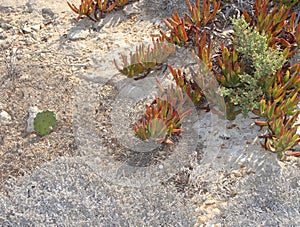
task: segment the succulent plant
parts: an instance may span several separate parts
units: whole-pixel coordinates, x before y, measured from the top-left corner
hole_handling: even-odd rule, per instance
[[[189,11],[191,15],[191,17],[190,18],[187,14],[186,16],[187,20],[194,23],[194,25],[198,27],[201,25],[204,27],[205,26],[211,21],[214,20],[220,7],[221,3],[221,1],[212,0],[212,1],[207,0],[203,0],[203,3],[201,7],[200,6],[200,0],[196,0],[196,1],[195,5],[192,5],[189,0],[186,0]],[[213,11],[211,13],[210,10],[212,8],[213,8]],[[213,6],[214,7],[211,7],[211,1]]]
[[[172,17],[163,20],[168,28],[169,28],[169,32],[160,31],[161,39],[177,45],[182,46],[189,41],[196,42],[205,30],[205,26],[209,23],[214,20],[218,11],[220,7],[221,1],[218,2],[215,0],[212,1],[213,6],[211,6],[211,1],[204,0],[202,5],[200,8],[200,0],[197,0],[195,5],[191,5],[190,1],[186,0],[188,7],[191,16],[187,15],[182,17],[176,12],[172,14]],[[211,13],[210,8],[213,7],[213,11]]]
[[[299,2],[299,0],[271,0],[276,3],[280,3],[282,6],[282,4],[290,7],[297,5]]]
[[[186,73],[182,71],[180,70],[182,69],[175,69],[170,65],[169,64],[169,69],[175,80],[177,86],[179,86],[189,97],[196,107],[200,107],[203,103],[205,99],[205,97],[201,88],[197,82],[196,79],[188,79]]]
[[[146,48],[144,44],[136,48],[136,50],[133,54],[131,51],[129,58],[125,55],[121,55],[123,65],[122,67],[118,66],[117,62],[114,58],[114,63],[119,72],[125,75],[130,78],[139,79],[145,77],[155,66],[160,66],[167,57],[171,54],[175,52],[175,47],[167,43],[152,39],[153,47],[150,47],[150,45]],[[139,76],[143,73],[147,73],[143,76]]]
[[[68,2],[67,3],[72,10],[77,14],[80,14],[77,18],[77,20],[81,19],[85,17],[86,17],[96,22],[101,20],[104,16],[104,13],[107,13],[111,11],[116,7],[121,7],[128,3],[128,0],[81,0],[81,5],[77,8],[75,5]],[[91,16],[93,13],[94,17]]]
[[[279,45],[284,52],[286,58],[288,58],[295,54],[299,48],[300,32],[300,22],[298,25],[294,25],[296,13],[294,12],[292,13],[290,18],[288,17],[292,6],[284,5],[276,5],[271,8],[269,0],[256,0],[254,6],[254,17],[251,17],[246,11],[243,14],[247,22],[256,27],[257,31],[261,34],[266,34],[268,39],[268,46],[275,48]]]
[[[165,32],[161,31],[160,32],[162,41],[163,40],[165,40],[169,42],[170,43],[175,44],[181,46],[187,42],[189,38],[188,35],[190,27],[185,23],[185,19],[180,17],[178,13],[177,12],[172,14],[172,17],[168,18],[169,19],[164,19],[164,21],[166,25],[170,30],[170,34],[168,36]]]
[[[53,129],[56,125],[56,116],[54,112],[49,110],[45,110],[37,114],[34,120],[34,129],[40,136],[44,136],[49,134]]]
[[[223,44],[222,45],[222,51],[221,56],[222,57],[218,56],[218,65],[220,68],[222,73],[217,75],[216,77],[220,84],[225,87],[228,88],[234,88],[240,86],[241,82],[241,79],[239,75],[243,74],[244,72],[244,68],[245,68],[239,58],[239,54],[236,49],[234,45],[231,51]]]
[[[180,128],[185,117],[187,117],[193,110],[185,106],[185,105],[189,100],[188,96],[184,95],[179,87],[174,88],[172,85],[168,87],[167,91],[165,91],[158,79],[157,84],[160,92],[160,96],[156,97],[155,101],[150,105],[146,105],[146,110],[144,114],[143,118],[139,119],[139,122],[135,124],[134,129],[137,136],[143,140],[148,140],[149,138],[156,139],[156,141],[161,143],[163,142],[172,146],[173,142],[167,137],[174,133],[178,134],[183,132],[183,129]]]
[[[67,3],[72,10],[77,14],[79,14],[79,17],[78,15],[77,20],[82,19],[84,15],[92,20],[96,21],[95,19],[91,18],[91,16],[90,15],[95,11],[96,7],[96,5],[93,0],[81,0],[81,4],[78,9],[75,5],[68,2]]]
[[[205,63],[206,67],[210,70],[212,70],[213,69],[211,53],[212,51],[212,44],[211,40],[207,38],[207,35],[205,30],[201,35],[201,37],[199,33],[196,33],[195,39],[196,47],[199,59]]]
[[[263,127],[264,126],[268,126],[268,134],[260,137],[265,139],[263,146],[270,151],[277,152],[280,159],[284,159],[286,155],[299,156],[299,152],[293,152],[291,148],[300,142],[300,138],[297,132],[297,127],[300,126],[296,124],[300,111],[296,109],[300,100],[299,96],[300,86],[300,80],[299,76],[300,72],[300,64],[295,64],[289,68],[286,72],[278,71],[267,93],[267,98],[263,97],[260,102],[259,109],[252,111],[258,115],[266,118],[266,120],[255,120],[256,125]]]

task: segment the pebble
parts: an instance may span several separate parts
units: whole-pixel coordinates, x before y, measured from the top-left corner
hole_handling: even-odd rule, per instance
[[[229,140],[231,137],[231,135],[230,135],[225,132],[221,132],[221,135],[218,137],[221,138],[223,140]]]
[[[42,16],[46,19],[53,19],[55,14],[54,13],[51,9],[47,8],[43,8],[42,11]]]
[[[28,34],[32,32],[31,28],[29,27],[24,27],[23,29],[22,27],[22,31],[24,34]]]
[[[9,30],[8,29],[14,28],[13,27],[13,26],[7,23],[1,23],[0,26],[1,28]]]
[[[4,40],[1,40],[0,38],[0,48],[7,49],[9,46],[10,45],[8,41]]]
[[[11,122],[11,117],[6,111],[2,110],[0,113],[0,121],[4,124],[10,124]]]
[[[38,34],[34,33],[33,32],[31,36],[34,41],[37,41],[39,38]]]
[[[34,120],[38,112],[39,114],[40,110],[35,106],[34,107],[30,107],[28,111],[28,115],[27,124],[26,131],[27,133],[31,133],[35,131],[34,128]]]
[[[6,32],[2,31],[2,33],[0,28],[0,40],[3,40],[7,38],[7,36]]]
[[[41,25],[39,24],[35,24],[37,25],[32,25],[31,28],[32,30],[37,31],[41,29]]]

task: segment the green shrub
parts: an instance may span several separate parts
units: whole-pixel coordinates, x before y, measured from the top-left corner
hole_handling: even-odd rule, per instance
[[[242,60],[241,61],[250,63],[250,67],[246,68],[245,72],[239,75],[239,86],[234,88],[228,87],[222,87],[224,97],[229,97],[232,103],[241,107],[243,113],[246,117],[248,112],[258,108],[259,102],[265,92],[264,81],[268,76],[272,75],[282,68],[286,60],[279,48],[273,49],[268,46],[268,39],[266,35],[260,33],[241,17],[237,19],[232,19],[234,30],[234,37],[233,42],[236,47],[236,49],[241,55]]]

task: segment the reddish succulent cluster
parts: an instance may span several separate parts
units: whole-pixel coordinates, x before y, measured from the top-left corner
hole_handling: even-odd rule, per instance
[[[276,49],[276,45],[279,45],[285,54],[285,58],[289,58],[295,54],[299,50],[300,42],[300,22],[296,26],[295,23],[296,12],[292,12],[291,16],[289,16],[291,8],[284,5],[276,5],[270,10],[269,3],[271,2],[268,0],[256,0],[254,6],[254,10],[255,14],[253,18],[246,12],[243,13],[245,19],[261,33],[267,34],[268,38],[268,46]]]
[[[135,132],[141,139],[146,140],[150,138],[156,138],[157,142],[164,142],[170,145],[174,143],[167,137],[174,133],[178,134],[184,131],[180,128],[185,117],[189,115],[193,111],[188,106],[189,101],[189,97],[185,95],[182,91],[180,87],[169,86],[166,92],[161,84],[157,79],[157,83],[160,93],[161,93],[159,97],[156,97],[155,101],[150,105],[146,105],[146,110],[143,117],[138,121],[140,122],[135,124],[134,129]]]
[[[247,11],[243,13],[245,20],[255,29],[260,33],[267,35],[267,40],[268,48],[275,49],[279,46],[283,56],[287,61],[283,68],[278,70],[276,73],[266,76],[263,81],[257,81],[263,92],[263,96],[256,100],[260,107],[259,109],[254,109],[252,113],[268,118],[264,121],[256,121],[257,125],[268,127],[268,134],[261,137],[265,139],[263,146],[267,149],[278,153],[280,157],[284,157],[284,154],[299,156],[299,152],[291,152],[292,147],[300,141],[299,136],[296,132],[297,126],[295,123],[299,114],[297,107],[299,100],[298,96],[300,87],[299,80],[299,62],[292,66],[290,65],[289,60],[299,49],[300,31],[300,24],[295,25],[295,13],[290,14],[290,7],[275,5],[272,9],[268,0],[257,0],[254,5],[254,15],[252,18]],[[253,70],[242,54],[237,51],[236,43],[230,46],[221,45],[220,54],[216,55],[217,61],[212,56],[212,43],[207,37],[207,32],[212,32],[205,29],[210,23],[214,23],[215,18],[220,7],[220,2],[213,1],[212,3],[204,1],[201,8],[198,0],[194,6],[187,0],[187,3],[191,16],[180,17],[178,13],[174,13],[171,18],[166,19],[165,23],[169,29],[168,33],[161,31],[160,41],[166,41],[173,44],[183,46],[189,43],[193,44],[194,50],[207,68],[213,71],[216,79],[222,87],[232,89],[245,86],[240,78],[244,73]],[[169,65],[169,69],[179,87],[186,92],[193,102],[197,106],[204,95],[203,88],[199,83],[199,78],[188,79],[183,71],[179,69],[175,70]],[[229,98],[225,98],[225,103],[218,108],[226,112],[226,117],[233,120],[241,111]]]
[[[296,122],[300,112],[296,109],[299,101],[300,77],[300,62],[291,65],[290,58],[300,50],[300,23],[296,24],[296,13],[292,12],[290,7],[282,4],[278,5],[270,4],[270,0],[256,0],[253,9],[253,13],[243,12],[243,18],[255,32],[266,37],[267,50],[280,51],[285,63],[274,71],[266,72],[264,76],[253,83],[262,92],[252,100],[256,103],[251,110],[255,114],[265,119],[254,122],[261,127],[266,126],[269,134],[260,136],[265,139],[263,146],[267,149],[278,153],[282,159],[285,155],[299,156],[300,152],[293,152],[291,148],[300,141],[300,136],[296,133],[297,127]],[[221,1],[211,0],[203,0],[201,7],[200,0],[196,0],[194,6],[187,0],[189,15],[180,16],[176,11],[171,17],[164,20],[169,31],[161,31],[159,39],[153,42],[153,48],[142,46],[138,47],[135,53],[130,53],[130,59],[122,55],[123,66],[119,67],[115,61],[116,66],[121,73],[129,77],[138,78],[142,74],[150,71],[161,64],[174,50],[168,43],[190,49],[204,64],[218,83],[210,85],[214,87],[220,86],[225,89],[230,89],[239,93],[249,88],[252,84],[245,84],[246,77],[251,80],[256,80],[255,73],[258,69],[254,66],[251,58],[247,58],[233,38],[233,43],[214,46],[211,42],[221,5]],[[169,87],[164,98],[158,96],[151,105],[147,105],[144,116],[134,127],[135,132],[141,139],[158,138],[160,142],[171,143],[167,138],[171,133],[182,133],[181,125],[182,119],[190,113],[190,109],[186,110],[173,108],[177,105],[181,107],[184,101],[182,92],[186,93],[196,107],[201,106],[204,98],[215,100],[219,105],[219,110],[206,106],[205,110],[224,111],[228,119],[234,119],[236,115],[242,112],[241,108],[236,102],[232,102],[232,94],[222,97],[215,94],[216,90],[208,91],[202,83],[201,73],[196,72],[188,77],[183,69],[174,69],[170,64],[169,69],[177,85],[177,89]],[[94,12],[94,19],[99,20],[99,14],[111,11],[115,6],[124,6],[128,1],[101,1],[83,0],[78,10],[74,5],[68,4],[76,13],[89,17]],[[161,83],[157,85],[162,92]],[[253,49],[257,48],[254,42]],[[219,99],[223,98],[223,102]]]
[[[269,87],[265,97],[261,98],[259,109],[254,111],[255,114],[266,118],[266,121],[255,121],[256,124],[260,126],[268,126],[268,134],[260,137],[265,139],[263,146],[267,149],[276,152],[280,155],[280,158],[284,158],[284,152],[290,155],[298,156],[300,152],[291,152],[292,147],[298,144],[300,138],[297,132],[297,126],[296,122],[300,113],[300,110],[297,110],[297,106],[300,100],[299,96],[300,86],[300,64],[298,63],[286,70],[282,70],[277,72],[272,81],[268,83]]]
[[[116,60],[114,60],[114,63],[119,72],[125,75],[130,78],[132,77],[135,79],[140,79],[146,76],[147,74],[143,76],[139,77],[143,72],[149,72],[157,66],[160,66],[165,59],[171,54],[175,52],[174,46],[169,45],[158,40],[152,39],[153,47],[150,47],[150,45],[146,48],[144,44],[136,48],[136,51],[133,53],[131,52],[128,60],[127,56],[122,54],[121,57],[123,65],[122,67],[119,67]]]
[[[77,18],[77,20],[87,17],[92,20],[94,21],[98,21],[105,16],[103,15],[113,10],[117,6],[121,7],[127,4],[128,0],[81,0],[81,4],[78,9],[74,4],[67,2],[69,6],[75,13],[80,15]],[[90,16],[93,15],[94,17]]]

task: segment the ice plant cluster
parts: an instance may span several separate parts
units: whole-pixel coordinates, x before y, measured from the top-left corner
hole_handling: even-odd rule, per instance
[[[169,45],[166,43],[160,42],[157,40],[152,39],[153,47],[148,45],[147,49],[144,44],[136,48],[136,51],[130,53],[129,60],[127,56],[121,53],[122,67],[118,66],[117,61],[114,59],[114,63],[119,72],[125,75],[130,78],[132,77],[135,79],[140,79],[146,76],[152,70],[156,67],[160,66],[163,62],[170,54],[175,53],[175,49],[174,46]],[[139,76],[145,72],[144,76]]]
[[[122,67],[115,62],[118,71],[130,78],[141,79],[163,64],[165,59],[174,52],[173,44],[189,50],[211,73],[209,75],[215,79],[210,81],[208,86],[202,82],[208,78],[203,78],[203,73],[167,65],[169,70],[176,84],[176,88],[170,87],[165,91],[166,95],[157,97],[151,105],[147,105],[144,115],[135,126],[134,131],[143,141],[155,136],[160,142],[173,143],[167,138],[173,133],[181,133],[182,120],[190,113],[190,109],[184,109],[187,96],[198,109],[211,110],[231,120],[241,113],[246,117],[249,112],[256,114],[260,119],[255,121],[256,124],[267,129],[267,133],[261,136],[264,148],[277,153],[281,160],[287,155],[299,156],[300,152],[294,151],[293,147],[300,141],[300,137],[296,132],[298,127],[296,123],[299,113],[297,106],[299,102],[300,76],[300,62],[292,63],[291,58],[300,50],[300,24],[296,18],[296,13],[291,11],[293,5],[298,4],[298,1],[282,1],[278,4],[269,0],[256,0],[250,13],[246,11],[239,17],[234,17],[229,20],[235,32],[229,34],[230,42],[213,42],[215,34],[219,32],[216,24],[220,23],[218,15],[222,10],[220,1],[214,0],[196,0],[194,4],[187,0],[186,1],[189,14],[181,16],[176,11],[171,17],[164,20],[167,30],[161,31],[158,39],[153,41],[153,47],[139,46],[129,57],[121,54]],[[93,19],[99,20],[99,11],[104,13],[110,11],[117,6],[123,6],[128,1],[101,1],[83,0],[79,9],[69,4],[76,13],[89,17],[92,13],[96,13]],[[216,109],[209,105],[203,107],[204,100],[212,100],[219,107]],[[158,81],[158,87],[162,93],[163,89]],[[211,86],[219,89],[208,90]]]
[[[95,0],[97,1],[91,0],[81,0],[81,4],[78,8],[73,4],[67,2],[69,6],[75,13],[80,15],[77,18],[77,20],[81,19],[85,17],[86,17],[94,21],[99,21],[104,17],[105,13],[111,12],[115,7],[122,7],[129,2],[127,1],[129,0]]]
[[[178,134],[184,131],[180,128],[184,119],[193,111],[189,106],[190,98],[177,86],[175,89],[171,84],[166,91],[157,79],[157,84],[160,93],[151,105],[146,105],[146,110],[143,117],[135,124],[134,129],[135,133],[142,139],[144,140],[156,138],[157,142],[164,142],[170,145],[174,144],[168,137],[174,133]]]

